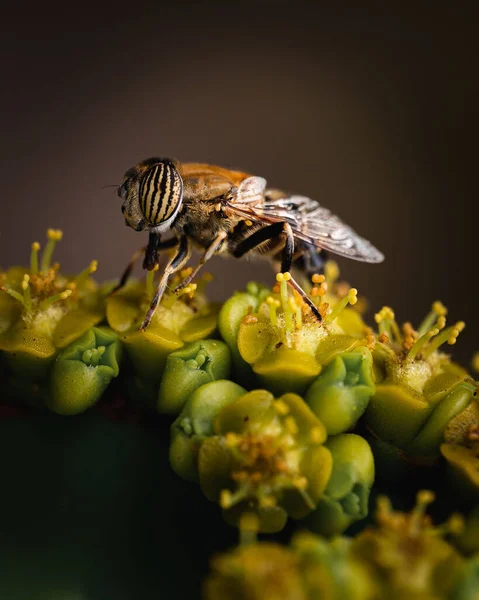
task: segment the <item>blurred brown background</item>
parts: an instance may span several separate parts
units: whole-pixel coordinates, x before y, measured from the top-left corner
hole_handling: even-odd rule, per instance
[[[231,3],[139,3],[86,6],[42,5],[42,9],[18,5],[2,15],[1,167],[0,265],[28,260],[30,241],[41,240],[46,227],[61,227],[66,234],[59,255],[65,269],[81,269],[92,257],[100,260],[99,278],[112,278],[120,272],[134,249],[145,243],[145,237],[125,227],[115,189],[101,186],[120,183],[125,169],[149,155],[171,155],[181,160],[204,161],[244,169],[266,177],[271,184],[314,197],[337,213],[384,252],[388,260],[378,266],[339,260],[343,273],[369,300],[373,310],[390,303],[401,320],[420,320],[434,299],[440,298],[449,306],[451,319],[463,318],[468,325],[454,353],[465,363],[479,346],[476,334],[479,322],[475,293],[477,274],[477,81],[478,63],[477,18],[466,3],[405,3],[415,8],[345,9],[335,11],[324,2],[311,9],[304,3],[235,2]],[[213,287],[217,297],[224,296],[253,278],[272,281],[268,265],[216,261],[210,266],[218,276]]]

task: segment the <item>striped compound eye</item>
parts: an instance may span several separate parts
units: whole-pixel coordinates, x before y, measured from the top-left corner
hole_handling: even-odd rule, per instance
[[[139,184],[139,202],[141,210],[145,218],[151,226],[157,228],[159,232],[164,231],[169,228],[181,207],[183,195],[183,182],[178,172],[171,163],[159,162],[148,169],[141,178]]]

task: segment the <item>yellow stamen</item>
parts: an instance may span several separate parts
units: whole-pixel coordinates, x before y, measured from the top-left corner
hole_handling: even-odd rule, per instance
[[[282,400],[278,400],[274,402],[274,407],[275,409],[280,415],[285,416],[289,414],[290,410],[287,404]]]
[[[241,515],[239,523],[240,539],[240,545],[243,546],[249,545],[255,543],[257,540],[257,535],[259,531],[260,527],[260,522],[258,517],[255,513],[248,512]]]
[[[42,255],[41,264],[41,270],[46,271],[49,269],[53,252],[57,242],[63,238],[63,232],[60,230],[48,229],[47,234],[48,240]]]
[[[24,296],[18,292],[6,286],[0,286],[0,290],[6,293],[18,301],[24,306]]]
[[[272,297],[273,296],[268,296],[266,299],[266,303],[268,304],[269,308],[269,315],[271,323],[274,327],[278,325],[278,320],[276,311],[279,306],[280,306],[280,302]]]
[[[324,268],[326,280],[331,287],[337,280],[339,278],[340,272],[338,265],[335,261],[327,261]]]
[[[439,317],[445,317],[447,314],[447,308],[439,301],[435,301],[431,307],[431,311],[426,316],[420,325],[418,329],[418,334],[420,338],[423,335],[434,326]]]
[[[38,254],[39,251],[41,246],[38,242],[33,242],[35,243],[32,243],[31,251],[30,266],[30,270],[32,274],[38,274],[39,269]]]
[[[322,442],[324,438],[323,432],[320,427],[316,427],[318,426],[312,428],[311,433],[311,440],[313,444],[317,444],[322,443]]]
[[[25,307],[27,311],[30,311],[31,309],[32,304],[31,299],[31,294],[29,280],[30,282],[30,276],[27,274],[25,274],[21,286],[22,284],[24,302],[23,302]]]
[[[308,481],[306,477],[302,476],[303,477],[296,477],[292,482],[294,486],[295,487],[299,490],[304,490],[306,489],[308,485]]]
[[[436,339],[431,342],[428,347],[424,353],[424,358],[426,359],[443,344],[447,342],[450,345],[454,345],[458,336],[462,332],[465,327],[465,323],[463,321],[459,321],[453,326],[447,328],[442,331],[440,335],[437,335],[440,331],[436,329]]]
[[[433,328],[420,337],[414,344],[406,356],[407,360],[414,360],[423,347],[431,338],[435,336],[439,333],[439,329]]]
[[[299,430],[296,422],[294,418],[290,415],[285,418],[285,425],[288,430],[292,435],[296,435],[297,434]]]
[[[230,490],[225,489],[221,491],[219,505],[220,503],[221,508],[226,509],[230,508],[233,504],[233,496]]]
[[[47,298],[40,303],[40,307],[43,311],[44,310],[48,308],[56,302],[65,300],[72,294],[72,290],[68,289],[64,291]]]
[[[354,305],[357,301],[357,293],[358,293],[356,288],[351,288],[345,296],[335,305],[330,313],[326,316],[326,322],[333,323],[339,315],[344,309],[349,304]]]
[[[285,328],[287,332],[291,333],[293,329],[292,311],[289,302],[288,288],[287,283],[291,278],[291,274],[287,272],[285,273],[279,273],[276,275],[276,279],[280,284],[280,294],[281,302],[284,314],[285,324]]]
[[[97,271],[98,265],[98,261],[94,260],[75,278],[75,283],[77,287],[79,287],[85,283],[90,275]]]

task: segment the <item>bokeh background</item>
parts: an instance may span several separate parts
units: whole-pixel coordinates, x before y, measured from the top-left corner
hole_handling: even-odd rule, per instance
[[[387,261],[377,266],[339,260],[344,276],[369,299],[372,311],[390,303],[401,320],[419,321],[437,297],[449,306],[451,319],[464,319],[468,325],[454,354],[466,364],[478,346],[477,269],[477,93],[478,51],[477,18],[467,3],[386,3],[380,8],[333,8],[327,4],[234,1],[221,3],[114,3],[93,5],[11,5],[2,16],[1,162],[0,265],[28,261],[30,242],[42,239],[46,227],[61,227],[66,234],[59,254],[65,269],[81,269],[92,257],[100,260],[99,278],[117,277],[133,250],[145,243],[145,237],[125,227],[115,189],[102,186],[120,183],[125,169],[151,155],[169,155],[184,161],[204,161],[242,169],[266,177],[271,184],[315,198],[338,214],[386,253]],[[226,262],[217,258],[210,267],[217,276],[212,288],[216,297],[224,297],[253,278],[273,281],[268,265]]]

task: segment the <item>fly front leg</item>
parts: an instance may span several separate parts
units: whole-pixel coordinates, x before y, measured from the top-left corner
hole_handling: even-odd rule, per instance
[[[158,258],[159,252],[173,248],[178,245],[178,239],[174,237],[161,243],[159,236],[155,234],[156,239],[152,240],[152,234],[150,234],[150,238],[148,246],[145,246],[134,252],[131,259],[121,277],[119,282],[109,294],[110,296],[125,286],[130,277],[133,270],[136,264],[143,255],[144,257],[143,268],[152,271],[158,262]]]
[[[187,262],[190,256],[190,250],[187,238],[186,236],[182,236],[179,241],[176,253],[166,266],[164,271],[159,281],[156,291],[144,320],[139,328],[141,331],[145,331],[149,324],[160,302],[166,288],[169,277],[182,268]]]
[[[191,283],[198,273],[204,264],[214,256],[220,249],[223,242],[227,236],[227,232],[221,231],[207,249],[201,258],[197,266],[193,270],[189,276],[187,276],[183,282],[175,288],[174,293],[178,294],[181,290]]]

